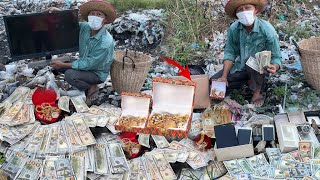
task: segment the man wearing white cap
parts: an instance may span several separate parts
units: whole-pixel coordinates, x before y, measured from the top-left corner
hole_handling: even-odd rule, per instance
[[[116,11],[112,5],[103,0],[91,0],[80,6],[80,14],[82,19],[87,22],[80,22],[79,49],[79,59],[70,63],[66,63],[59,61],[52,62],[51,65],[54,69],[67,69],[65,72],[65,78],[68,83],[81,91],[85,91],[89,101],[95,100],[98,94],[98,89],[97,85],[105,81],[109,73],[114,57],[114,40],[104,25],[111,23],[116,19]],[[53,7],[48,9],[48,11],[60,10]]]
[[[272,25],[268,22],[258,18],[257,15],[265,10],[266,6],[266,0],[227,0],[225,6],[225,11],[227,15],[233,18],[239,19],[233,23],[228,30],[227,40],[224,53],[224,61],[223,70],[214,75],[211,80],[216,79],[227,82],[229,87],[230,88],[238,86],[242,82],[248,82],[248,86],[253,92],[252,103],[259,107],[261,107],[264,103],[264,98],[261,91],[264,84],[265,74],[260,74],[246,65],[246,61],[251,57],[249,56],[255,57],[255,54],[262,51],[271,51],[271,62],[266,70],[272,74],[276,73],[282,65],[281,60],[282,59],[278,37],[276,32]]]

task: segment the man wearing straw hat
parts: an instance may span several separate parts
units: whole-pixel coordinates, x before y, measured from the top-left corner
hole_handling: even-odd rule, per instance
[[[116,11],[112,5],[103,0],[91,0],[80,6],[80,14],[82,19],[86,21],[80,23],[79,52],[79,59],[70,63],[66,63],[59,61],[52,62],[51,65],[54,69],[67,69],[65,72],[65,78],[68,83],[81,91],[85,91],[87,96],[87,100],[91,101],[96,99],[99,91],[97,85],[105,81],[109,73],[114,57],[114,40],[104,25],[111,23],[116,19]],[[48,9],[48,12],[58,10],[60,9],[53,7]]]
[[[223,70],[214,75],[210,80],[217,79],[228,83],[229,88],[236,88],[244,82],[248,82],[248,86],[253,92],[252,103],[259,107],[261,107],[264,103],[264,98],[261,91],[264,84],[265,75],[269,72],[271,74],[275,74],[281,66],[281,61],[282,57],[280,51],[280,47],[277,33],[271,24],[268,22],[258,18],[257,15],[265,10],[266,6],[266,0],[227,0],[225,3],[225,11],[227,15],[233,18],[237,18],[237,20],[232,24],[228,30],[227,39],[224,54],[224,61]],[[255,57],[255,54],[262,51],[271,51],[271,61],[264,74],[260,74],[246,65],[246,61],[251,57],[249,56]]]

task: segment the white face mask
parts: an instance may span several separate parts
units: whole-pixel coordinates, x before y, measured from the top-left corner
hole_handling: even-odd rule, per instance
[[[88,16],[88,23],[92,30],[97,30],[101,28],[102,27],[102,23],[104,19],[100,17],[96,16]]]
[[[236,15],[238,18],[239,22],[246,26],[249,26],[253,24],[255,19],[254,10],[250,11],[243,11],[236,14]]]

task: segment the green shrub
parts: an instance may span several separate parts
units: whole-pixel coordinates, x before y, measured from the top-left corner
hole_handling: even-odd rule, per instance
[[[165,9],[168,1],[170,0],[106,0],[109,2],[117,9],[118,13],[122,13],[129,10],[148,9]]]

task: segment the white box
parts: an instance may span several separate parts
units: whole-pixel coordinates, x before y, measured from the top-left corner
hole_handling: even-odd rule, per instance
[[[295,125],[291,123],[277,123],[276,126],[279,144],[281,152],[284,153],[290,152],[298,149],[299,145],[299,138],[298,131],[296,125]]]

